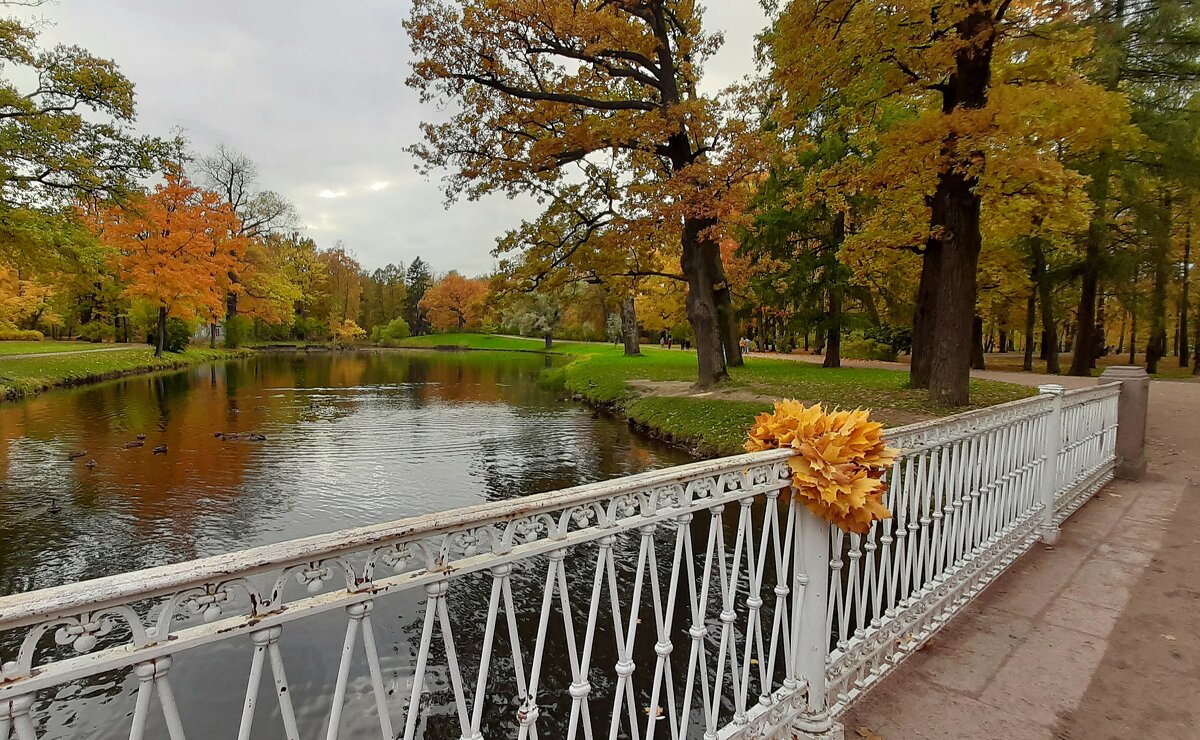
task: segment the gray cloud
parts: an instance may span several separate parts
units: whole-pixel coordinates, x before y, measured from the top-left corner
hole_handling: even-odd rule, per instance
[[[438,271],[457,269],[470,275],[489,271],[495,262],[490,254],[495,238],[538,211],[532,200],[497,197],[444,207],[440,183],[417,174],[404,148],[420,139],[419,121],[440,116],[404,85],[411,57],[402,24],[410,3],[382,0],[336,3],[317,0],[215,0],[202,4],[172,0],[60,0],[35,12],[55,24],[45,31],[46,40],[79,45],[116,61],[137,86],[140,130],[165,136],[174,126],[182,126],[197,151],[204,153],[221,141],[244,152],[258,163],[263,187],[280,191],[295,202],[311,236],[325,247],[341,238],[368,269],[421,256]],[[725,32],[726,44],[709,66],[706,86],[717,90],[752,70],[753,38],[764,22],[757,0],[710,0],[708,27]]]

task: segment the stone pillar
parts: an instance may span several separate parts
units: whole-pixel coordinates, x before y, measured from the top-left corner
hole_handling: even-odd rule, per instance
[[[1118,426],[1116,438],[1116,460],[1115,476],[1122,479],[1137,480],[1145,474],[1147,465],[1145,448],[1149,387],[1149,377],[1144,368],[1137,366],[1112,366],[1105,369],[1099,379],[1100,384],[1121,382],[1121,390],[1118,402]]]

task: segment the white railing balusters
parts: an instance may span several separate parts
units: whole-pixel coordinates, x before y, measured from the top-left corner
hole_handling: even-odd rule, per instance
[[[1045,428],[1043,447],[1043,472],[1040,478],[1040,504],[1042,508],[1040,528],[1042,541],[1052,546],[1057,540],[1058,531],[1055,519],[1058,496],[1063,476],[1058,472],[1065,468],[1060,453],[1066,438],[1070,436],[1072,425],[1063,426],[1063,397],[1065,390],[1061,385],[1050,384],[1039,386],[1040,393],[1049,397],[1051,405]],[[1072,408],[1071,419],[1077,419],[1078,415]]]
[[[29,694],[15,696],[5,700],[0,700],[0,740],[8,740],[14,733],[17,740],[37,740],[37,734],[31,716],[31,710],[34,703],[34,696]]]
[[[167,675],[172,662],[169,655],[134,665],[134,672],[139,681],[130,736],[130,740],[141,740],[144,736],[150,706],[156,689],[158,694],[169,736],[173,740],[185,740],[185,734]]]

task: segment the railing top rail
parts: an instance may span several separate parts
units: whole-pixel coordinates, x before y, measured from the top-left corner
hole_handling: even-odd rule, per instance
[[[1050,402],[1047,396],[1035,395],[1029,397],[978,409],[886,430],[885,437],[889,443],[907,451],[934,443],[970,435],[986,429],[1035,414],[1049,411]]]
[[[1066,391],[1064,395],[1064,406],[1068,407],[1078,405],[1092,401],[1119,395],[1121,390],[1121,384],[1118,380],[1101,384],[1094,386],[1078,388]]]
[[[480,526],[591,503],[752,466],[782,461],[790,457],[790,450],[772,450],[698,462],[502,501],[492,502],[282,542],[214,556],[0,597],[0,632],[64,615],[69,615],[117,603],[129,603],[173,593],[192,587],[237,576],[249,576],[358,550],[429,536],[470,526]]]

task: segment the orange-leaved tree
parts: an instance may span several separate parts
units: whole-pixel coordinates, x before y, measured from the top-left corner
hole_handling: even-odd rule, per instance
[[[236,271],[244,255],[244,238],[239,236],[239,222],[232,209],[215,194],[199,189],[177,171],[169,171],[153,192],[133,199],[126,204],[103,209],[90,220],[102,243],[111,249],[127,298],[144,300],[157,310],[155,356],[162,356],[168,318],[215,320],[223,315],[232,272]]]
[[[444,332],[477,329],[480,325],[483,317],[488,289],[488,283],[483,280],[465,278],[453,270],[427,290],[419,305],[427,313],[434,330]]]

